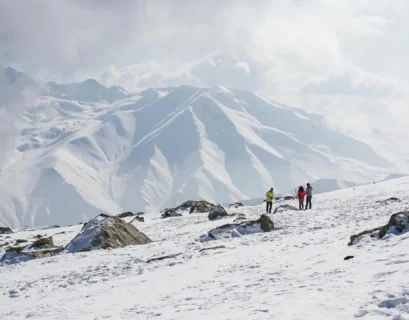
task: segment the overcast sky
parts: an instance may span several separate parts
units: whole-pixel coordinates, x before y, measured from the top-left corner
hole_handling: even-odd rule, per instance
[[[0,0],[0,64],[13,66],[40,80],[75,81],[93,76],[107,85],[121,84],[132,92],[146,88],[187,84],[201,86],[222,85],[259,92],[285,103],[322,111],[325,106],[340,106],[381,109],[386,105],[406,106],[409,85],[409,1],[403,0],[218,0],[141,0],[44,0],[28,1]]]

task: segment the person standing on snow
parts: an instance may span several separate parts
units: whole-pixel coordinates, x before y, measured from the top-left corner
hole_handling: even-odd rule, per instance
[[[312,193],[313,189],[311,185],[309,184],[311,183],[307,183],[306,193],[307,197],[305,209],[306,210],[308,209],[308,205],[310,210],[312,206],[311,202],[312,198]]]
[[[297,197],[299,201],[299,210],[305,209],[304,208],[304,199],[306,195],[306,191],[305,193],[304,188],[303,186],[300,186],[298,192]]]
[[[272,187],[266,194],[266,213],[270,213],[271,214],[273,198],[274,198],[274,190]]]

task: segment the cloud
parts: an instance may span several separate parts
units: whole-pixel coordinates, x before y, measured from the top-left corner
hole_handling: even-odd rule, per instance
[[[246,89],[250,88],[245,80],[251,78],[251,69],[247,61],[240,59],[237,55],[227,53],[223,54],[218,53],[216,54],[210,54],[200,59],[187,61],[181,61],[169,63],[165,63],[158,61],[152,61],[147,63],[141,64],[130,65],[119,68],[115,66],[111,66],[105,70],[100,78],[101,82],[108,86],[114,85],[119,83],[131,91],[139,91],[147,88],[156,87],[168,87],[182,85],[189,85],[202,87],[206,87],[216,85],[223,85]]]

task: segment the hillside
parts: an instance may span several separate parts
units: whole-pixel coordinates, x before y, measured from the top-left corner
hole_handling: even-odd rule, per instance
[[[93,79],[79,83],[65,84],[47,83],[34,103],[25,111],[21,133],[16,139],[16,149],[9,153],[0,172],[0,224],[14,227],[28,225],[71,224],[86,220],[101,211],[115,214],[124,211],[142,211],[155,212],[162,208],[173,206],[187,199],[204,199],[216,203],[256,198],[264,195],[272,185],[278,193],[292,190],[295,186],[320,179],[331,179],[361,183],[380,180],[388,174],[396,172],[392,164],[376,153],[367,145],[326,126],[324,118],[289,107],[269,103],[256,94],[217,86],[205,89],[185,86],[161,89],[150,89],[137,94],[130,94],[119,86],[106,88]]]
[[[26,319],[135,319],[273,319],[407,319],[409,315],[409,298],[407,273],[409,266],[407,255],[409,232],[389,234],[380,240],[367,236],[352,246],[347,246],[350,235],[386,224],[392,214],[409,208],[409,178],[404,178],[315,196],[312,211],[285,211],[271,216],[277,230],[200,243],[201,236],[217,226],[232,222],[234,217],[210,222],[206,213],[195,213],[173,218],[161,219],[159,214],[146,214],[144,222],[133,222],[139,229],[152,239],[153,243],[112,250],[99,250],[86,253],[62,254],[53,257],[16,264],[0,266],[2,276],[0,280],[0,318],[9,320]],[[41,230],[21,230],[14,234],[0,236],[0,244],[37,235],[52,235],[56,244],[66,244],[81,230],[81,224],[69,227]],[[228,210],[246,214],[248,218],[257,218],[265,207],[253,206]],[[147,263],[148,259],[172,254],[179,255],[169,259]],[[226,247],[202,252],[198,250],[221,245]],[[379,202],[397,196],[400,201]],[[354,256],[349,260],[343,260],[347,256]],[[2,246],[0,254],[5,253]]]

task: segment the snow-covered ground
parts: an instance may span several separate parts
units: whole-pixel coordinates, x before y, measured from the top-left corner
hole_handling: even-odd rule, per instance
[[[107,251],[103,250],[76,254],[62,254],[53,257],[0,267],[0,320],[28,319],[199,319],[352,319],[356,318],[402,320],[409,318],[409,233],[387,236],[380,241],[366,237],[354,246],[347,246],[350,235],[387,223],[391,214],[409,208],[409,178],[401,178],[380,183],[314,196],[312,211],[289,211],[272,215],[276,227],[275,231],[244,236],[237,238],[201,243],[198,238],[214,227],[234,220],[230,218],[211,222],[207,218],[207,214],[193,214],[175,218],[159,219],[159,214],[146,214],[145,223],[135,222],[136,226],[155,242],[148,244]],[[1,236],[2,242],[42,234],[52,235],[64,231],[54,237],[56,244],[65,244],[77,234],[82,225],[55,229],[23,231],[7,236]],[[257,218],[264,210],[263,205],[229,210],[244,213],[250,218]],[[172,259],[145,263],[149,258],[178,253],[182,254]],[[383,204],[376,202],[395,196],[402,201]],[[203,248],[224,244],[225,248],[199,252]],[[345,261],[344,257],[349,255],[355,258]]]

